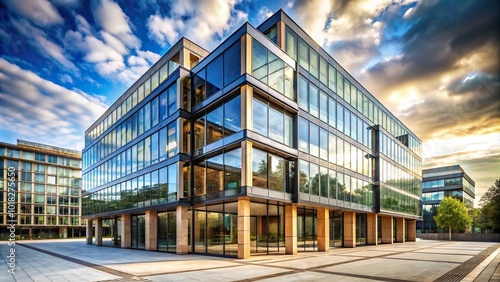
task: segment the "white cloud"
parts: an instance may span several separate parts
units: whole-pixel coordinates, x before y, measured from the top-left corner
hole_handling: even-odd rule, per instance
[[[72,9],[80,6],[80,1],[78,0],[53,0],[57,5]]]
[[[64,20],[59,13],[55,7],[49,1],[45,0],[30,1],[28,0],[9,0],[4,2],[8,9],[13,12],[28,19],[34,23],[40,26],[49,26],[55,24],[62,24]]]
[[[145,59],[151,63],[152,64],[156,63],[161,57],[160,55],[151,51],[146,51],[136,50],[136,51],[139,56],[140,57]]]
[[[149,17],[147,25],[150,38],[154,40],[161,45],[172,44],[182,36],[184,36],[197,43],[208,48],[215,47],[216,43],[220,42],[224,37],[229,32],[240,25],[247,20],[248,16],[245,12],[235,9],[236,1],[212,0],[196,0],[186,1],[176,0],[171,3],[172,8],[167,15],[163,16],[158,14]]]
[[[59,80],[63,83],[73,84],[73,80],[72,77],[67,74],[62,74],[58,75]]]
[[[0,58],[0,111],[2,115],[0,126],[4,129],[23,138],[70,148],[79,149],[83,148],[83,138],[84,130],[89,126],[106,110],[107,106],[95,99],[91,99],[89,95],[83,95],[46,80],[32,72],[22,69],[18,66]]]
[[[270,9],[265,6],[262,6],[259,10],[257,14],[257,18],[259,22],[263,22],[264,21],[268,18],[273,15],[273,13]]]
[[[110,0],[101,0],[93,9],[93,14],[95,21],[102,29],[108,33],[113,35],[119,39],[125,45],[129,47],[140,47],[141,42],[132,32],[129,19],[123,11],[118,4]]]
[[[76,66],[70,61],[68,60],[64,54],[64,49],[59,46],[51,41],[42,36],[36,36],[35,41],[41,49],[42,49],[47,53],[41,53],[46,56],[48,56],[47,55],[53,58],[66,68],[70,70],[75,71],[77,70]]]

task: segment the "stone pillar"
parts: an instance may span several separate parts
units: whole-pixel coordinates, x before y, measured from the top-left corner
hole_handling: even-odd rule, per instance
[[[396,218],[396,229],[397,227],[396,234],[396,242],[400,242],[404,243],[405,241],[405,219],[403,218]]]
[[[177,206],[176,211],[176,253],[180,255],[181,254],[188,254],[189,250],[188,241],[188,220],[189,222],[188,213],[188,207],[184,206]]]
[[[297,206],[294,204],[290,205],[286,205],[285,208],[285,250],[286,254],[297,254]]]
[[[352,248],[356,247],[356,213],[351,211],[345,211],[344,213],[343,211],[344,239],[344,244],[343,242],[344,247],[348,248]]]
[[[157,211],[155,210],[147,210],[145,213],[145,249],[148,250],[157,250],[158,227],[157,222]]]
[[[407,228],[407,233],[408,231],[407,237],[408,241],[416,241],[416,220],[408,220],[407,222],[406,220]]]
[[[93,230],[93,225],[92,227],[93,220],[91,219],[86,219],[86,244],[92,244]]]
[[[367,216],[367,244],[370,245],[377,245],[378,243],[378,232],[377,223],[377,214],[373,213],[368,213]]]
[[[238,258],[243,259],[250,257],[250,201],[249,197],[239,197],[238,200]]]
[[[324,208],[319,208],[317,212],[317,233],[318,247],[318,251],[323,252],[325,252],[329,251],[329,217],[329,210]]]
[[[64,226],[60,226],[59,229],[59,238],[68,238],[68,228]]]
[[[95,227],[95,245],[98,246],[102,246],[102,218],[96,218]]]
[[[380,219],[382,219],[382,243],[387,244],[392,244],[393,242],[393,217],[389,216],[384,216]]]
[[[124,248],[130,248],[131,246],[131,214],[122,214],[121,217],[121,247]]]
[[[242,154],[242,167],[241,172],[242,186],[252,186],[253,184],[252,173],[252,146],[253,148],[252,142],[248,141],[243,141],[241,142]]]

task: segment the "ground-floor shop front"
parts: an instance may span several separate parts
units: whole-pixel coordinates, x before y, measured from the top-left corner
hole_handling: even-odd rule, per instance
[[[365,212],[327,207],[254,200],[249,197],[241,197],[234,201],[207,204],[191,207],[180,205],[170,209],[147,210],[142,213],[130,213],[98,218],[87,219],[87,244],[103,245],[103,228],[109,228],[113,244],[119,247],[174,252],[178,254],[194,253],[219,255],[243,258],[260,254],[294,254],[305,251],[327,251],[332,248],[342,247],[351,248],[364,245],[389,244],[415,240],[416,223],[415,219]]]

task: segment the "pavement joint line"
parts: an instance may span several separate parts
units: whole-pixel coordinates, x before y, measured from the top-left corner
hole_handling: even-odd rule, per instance
[[[456,281],[460,281],[464,278],[470,273],[479,265],[500,247],[500,244],[496,244],[487,248],[458,266],[451,270],[434,280],[434,282],[446,282],[450,281],[452,282]]]
[[[71,262],[75,263],[101,271],[123,278],[127,279],[136,278],[136,276],[120,271],[112,269],[107,267],[84,261],[67,256],[63,255],[53,252],[22,243],[15,243],[17,244],[24,247],[43,253],[57,257]]]
[[[452,261],[447,261],[431,260],[421,259],[403,258],[398,258],[396,257],[394,258],[387,257],[383,259],[401,260],[416,261],[434,262],[441,263],[459,264],[463,263],[462,262]]]
[[[324,268],[344,264],[361,261],[368,260],[376,258],[385,258],[383,257],[404,253],[409,253],[424,249],[434,248],[436,246],[427,246],[425,247],[419,248],[412,251],[402,251],[370,257],[364,257],[357,259],[329,264],[325,265],[311,267],[303,269],[283,266],[273,265],[266,265],[266,266],[283,269],[290,270],[291,273],[286,272],[282,273],[278,273],[256,277],[250,279],[236,280],[241,282],[246,281],[255,281],[278,277],[302,272],[321,272],[328,273],[330,272],[321,269]],[[397,280],[388,278],[376,277],[369,276],[369,279],[374,279],[384,281],[409,281],[407,280]],[[336,273],[336,275],[351,276],[351,274],[345,273]],[[452,244],[448,242],[440,245]],[[314,257],[321,257],[321,255],[318,255]],[[334,255],[333,253],[329,255]],[[256,264],[248,263],[254,265]],[[361,278],[366,278],[365,276]],[[283,261],[279,261],[278,263]]]
[[[160,273],[149,274],[137,275],[137,277],[147,277],[163,275],[176,274],[186,273],[190,272],[203,271],[207,271],[217,269],[231,268],[236,267],[243,266],[245,265],[234,265],[230,266],[222,266],[218,267],[206,268],[194,269],[177,271]]]
[[[366,275],[351,273],[337,272],[325,270],[316,270],[313,272],[316,272],[334,275],[351,277],[367,279],[380,281],[397,282],[409,282],[413,280],[410,280],[396,279],[383,277]]]
[[[482,262],[467,275],[463,280],[464,281],[472,281],[478,278],[489,265],[489,264],[493,262],[498,255],[500,255],[500,246],[498,249],[491,254]],[[500,263],[495,269],[493,273],[497,272],[499,270],[496,270],[500,267]]]

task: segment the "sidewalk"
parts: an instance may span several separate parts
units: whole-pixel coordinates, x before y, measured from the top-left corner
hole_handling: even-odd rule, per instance
[[[84,240],[43,240],[39,241],[22,241],[16,247],[17,272],[13,277],[9,272],[5,262],[0,265],[0,281],[49,281],[216,281],[374,281],[432,281],[452,276],[458,279],[449,281],[458,281],[462,278],[466,281],[499,281],[500,244],[479,242],[422,241],[399,244],[360,247],[351,249],[338,248],[325,253],[313,252],[303,252],[293,256],[287,255],[257,255],[245,260],[197,255],[178,255],[167,253],[86,245]],[[0,252],[4,262],[8,253],[6,242],[0,242]],[[465,266],[470,268],[465,274]]]

